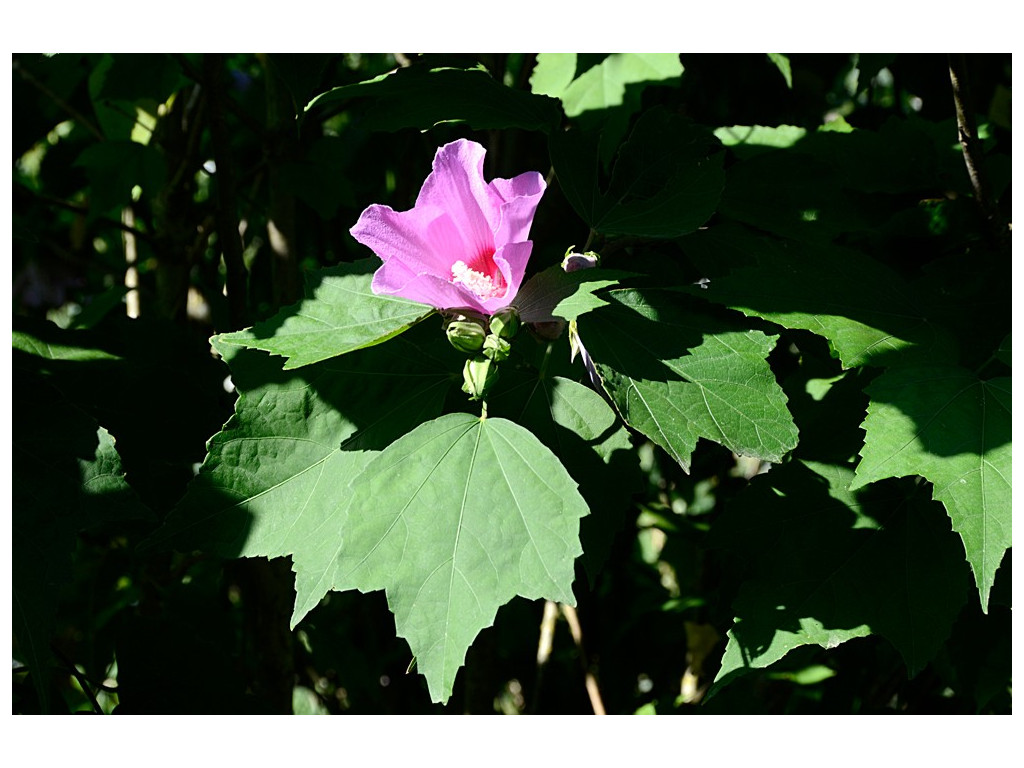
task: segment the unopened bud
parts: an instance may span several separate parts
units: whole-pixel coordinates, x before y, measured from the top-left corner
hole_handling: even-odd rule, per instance
[[[584,253],[574,253],[572,245],[566,252],[561,265],[565,272],[572,272],[584,269],[592,268],[598,266],[600,262],[600,257],[597,253],[589,251]]]
[[[496,363],[502,362],[507,359],[511,351],[511,345],[509,341],[492,333],[486,337],[483,346],[483,354],[488,358]]]
[[[480,400],[485,398],[488,391],[498,378],[498,370],[496,364],[480,354],[466,361],[463,373],[464,380],[463,391],[467,393],[472,400]]]
[[[520,319],[517,310],[512,307],[506,307],[493,315],[490,321],[490,330],[492,334],[503,339],[510,339],[514,337],[518,331],[520,326]]]
[[[447,338],[454,348],[466,354],[474,354],[482,349],[487,334],[483,326],[476,322],[468,320],[456,320],[449,323],[446,329]]]

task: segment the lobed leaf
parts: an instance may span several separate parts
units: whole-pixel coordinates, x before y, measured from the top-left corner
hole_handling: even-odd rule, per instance
[[[866,436],[852,489],[884,478],[920,475],[933,483],[933,497],[945,505],[954,529],[960,534],[979,592],[983,611],[987,611],[989,593],[1004,553],[1011,545],[1011,390],[1009,377],[983,381],[967,370],[952,366],[925,366],[886,371],[866,388],[871,399],[863,426]]]
[[[498,608],[517,595],[531,599],[544,598],[573,604],[574,559],[581,554],[578,523],[588,510],[573,481],[553,453],[524,428],[501,418],[482,419],[456,412],[423,424],[381,451],[353,483],[353,495],[344,524],[344,545],[338,552],[331,575],[331,589],[385,590],[399,636],[407,638],[419,669],[426,677],[432,700],[444,702],[450,697],[457,671],[477,633],[493,623]]]
[[[233,379],[240,393],[233,418],[210,440],[207,458],[184,498],[146,545],[205,550],[229,557],[292,556],[297,583],[293,625],[318,603],[329,588],[326,576],[343,539],[341,523],[351,494],[349,484],[377,451],[416,425],[439,414],[458,359],[438,333],[414,332],[407,338],[294,371],[282,370],[280,361],[261,352],[239,348],[227,348]]]
[[[624,420],[666,450],[686,470],[699,437],[713,440],[740,454],[776,462],[797,445],[797,429],[786,407],[786,399],[766,360],[776,338],[721,321],[689,309],[682,294],[656,290],[637,291],[620,289],[607,293],[610,305],[582,317],[578,322],[579,337],[595,363],[603,385]]]

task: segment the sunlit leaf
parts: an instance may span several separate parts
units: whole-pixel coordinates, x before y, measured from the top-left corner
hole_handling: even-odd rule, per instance
[[[332,589],[385,590],[399,635],[407,639],[434,701],[448,701],[457,672],[474,637],[493,622],[498,608],[517,595],[531,599],[545,598],[573,605],[574,559],[580,554],[579,521],[588,511],[573,481],[555,456],[526,429],[501,418],[480,419],[468,414],[450,414],[421,425],[380,452],[353,483],[353,496],[344,525],[344,539],[331,573]]]
[[[792,77],[791,64],[787,55],[776,53],[767,54],[769,59],[779,70],[786,82],[787,88],[792,89]]]
[[[853,489],[884,478],[920,475],[933,483],[933,497],[944,504],[955,529],[960,535],[977,584],[983,610],[987,610],[989,592],[1006,549],[1011,545],[1011,389],[1009,377],[983,381],[967,370],[951,366],[900,368],[883,373],[866,389],[871,399],[863,426],[866,435]]]
[[[307,298],[249,329],[218,335],[213,341],[218,350],[236,347],[260,349],[287,358],[284,366],[286,370],[298,368],[383,342],[403,332],[432,313],[433,308],[401,298],[374,294],[371,288],[372,272],[378,264],[375,260],[368,259],[323,270],[312,279]]]
[[[595,363],[603,385],[625,421],[665,449],[684,469],[689,467],[691,455],[699,438],[713,440],[740,454],[775,462],[796,445],[797,430],[786,407],[786,399],[766,361],[776,338],[728,324],[693,310],[683,295],[665,291],[632,291],[619,289],[607,293],[611,305],[579,318],[579,336]]]
[[[233,380],[240,393],[233,418],[209,442],[209,454],[187,494],[147,545],[206,550],[230,557],[292,556],[297,592],[293,622],[297,624],[330,588],[323,577],[343,539],[341,524],[350,495],[349,484],[376,452],[422,421],[437,415],[458,364],[456,354],[435,334],[415,333],[387,344],[294,371],[282,370],[280,359],[253,350],[228,349]]]

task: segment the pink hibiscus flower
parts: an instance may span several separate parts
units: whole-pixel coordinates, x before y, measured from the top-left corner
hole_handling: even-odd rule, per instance
[[[365,209],[350,232],[357,241],[369,247],[384,263],[373,275],[372,290],[378,294],[398,296],[441,309],[462,309],[490,315],[512,303],[519,289],[532,248],[529,233],[536,208],[545,189],[544,178],[537,172],[526,172],[512,179],[495,179],[488,183],[483,178],[484,149],[479,143],[461,139],[438,148],[431,173],[427,176],[412,210],[397,212],[385,205],[375,204]]]

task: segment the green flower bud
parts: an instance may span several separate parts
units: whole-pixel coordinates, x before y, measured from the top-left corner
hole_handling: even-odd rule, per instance
[[[512,307],[506,307],[493,315],[490,321],[490,329],[491,333],[502,339],[510,339],[514,337],[518,331],[520,326],[520,320],[519,315],[516,309]]]
[[[486,334],[484,327],[479,323],[468,320],[454,320],[447,325],[446,332],[449,341],[455,349],[467,354],[473,354],[477,352],[483,347]]]
[[[480,400],[485,398],[488,391],[498,378],[498,370],[496,364],[482,355],[478,355],[466,361],[463,373],[464,380],[463,391],[469,394],[471,400]]]
[[[499,363],[507,359],[511,351],[511,345],[509,341],[492,333],[486,337],[483,346],[483,355],[496,363]]]

